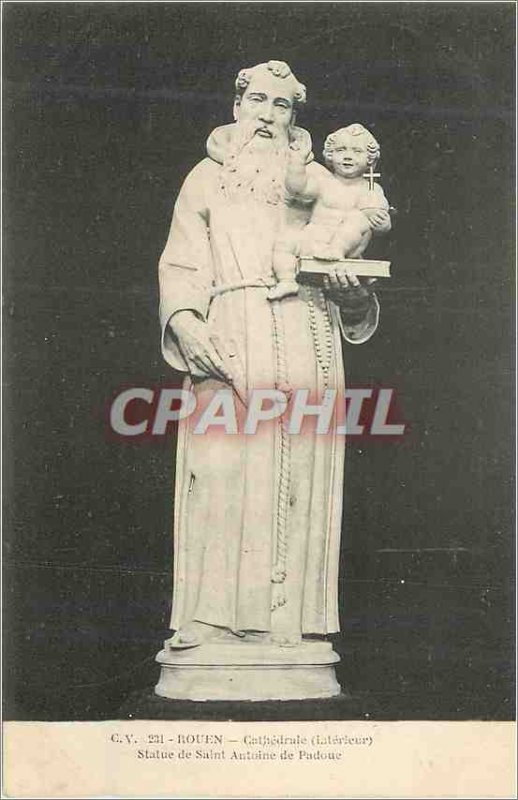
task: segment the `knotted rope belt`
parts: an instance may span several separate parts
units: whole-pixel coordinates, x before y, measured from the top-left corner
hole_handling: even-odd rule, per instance
[[[212,299],[217,296],[225,293],[247,288],[271,288],[276,285],[277,281],[272,275],[267,277],[261,277],[234,283],[235,284],[222,284],[211,287],[210,295]]]

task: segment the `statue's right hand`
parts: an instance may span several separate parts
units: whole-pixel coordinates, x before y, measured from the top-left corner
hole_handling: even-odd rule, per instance
[[[179,348],[191,375],[198,377],[213,377],[226,383],[232,383],[233,378],[211,340],[208,324],[200,319],[191,311],[184,310],[174,314],[169,324],[172,331],[177,340]]]

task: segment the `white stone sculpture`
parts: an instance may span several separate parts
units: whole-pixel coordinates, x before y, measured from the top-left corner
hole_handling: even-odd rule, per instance
[[[174,530],[174,588],[171,626],[176,632],[156,658],[162,667],[156,692],[164,697],[197,700],[224,699],[249,700],[327,697],[340,693],[333,668],[338,659],[325,635],[339,631],[337,592],[343,485],[344,436],[288,433],[282,417],[256,435],[195,434],[191,416],[180,423],[177,459]],[[379,307],[375,294],[348,269],[330,271],[324,288],[301,285],[296,293],[275,295],[274,255],[286,234],[286,179],[294,157],[310,188],[337,179],[313,160],[308,148],[309,134],[295,127],[296,114],[305,100],[305,89],[285,63],[273,61],[240,71],[237,79],[233,125],[218,129],[208,138],[208,154],[188,175],[177,198],[170,233],[159,265],[163,356],[170,365],[186,374],[186,387],[193,389],[199,405],[206,406],[222,387],[232,386],[245,404],[252,388],[271,387],[289,393],[298,388],[308,389],[312,398],[321,397],[326,387],[344,391],[342,340],[358,345],[370,338],[377,326]],[[288,200],[295,229],[302,232],[312,213],[312,202],[294,187]],[[353,253],[358,258],[370,240],[371,229],[363,231]]]

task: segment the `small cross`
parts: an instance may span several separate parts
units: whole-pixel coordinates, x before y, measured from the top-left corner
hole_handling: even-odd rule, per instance
[[[369,168],[369,172],[363,174],[363,177],[369,180],[369,190],[372,191],[374,186],[374,178],[378,178],[382,175],[373,171],[373,168],[372,164]]]

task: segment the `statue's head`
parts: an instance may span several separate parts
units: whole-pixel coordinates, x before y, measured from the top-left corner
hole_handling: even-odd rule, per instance
[[[277,140],[277,143],[288,140],[288,131],[294,123],[298,107],[304,104],[306,99],[306,88],[295,77],[287,63],[276,61],[270,61],[240,71],[235,82],[236,92],[234,107],[234,119],[240,124],[246,124],[252,126],[252,134],[255,139],[264,140],[265,146],[268,141]]]
[[[355,177],[363,174],[370,166],[375,167],[380,155],[380,146],[372,134],[362,125],[357,122],[331,133],[325,140],[323,155],[327,165],[333,172],[348,178]]]

